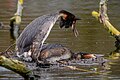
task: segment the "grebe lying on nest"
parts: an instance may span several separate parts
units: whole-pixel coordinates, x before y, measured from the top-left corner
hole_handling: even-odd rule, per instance
[[[43,48],[42,49],[41,53],[38,54],[40,54],[38,58],[39,60],[45,62],[43,63],[47,62],[52,63],[53,62],[60,61],[64,60],[63,61],[65,60],[76,59],[78,60],[79,59],[87,59],[95,57],[93,54],[85,53],[80,53],[82,52],[76,53],[72,52],[70,49],[60,44],[44,44]]]

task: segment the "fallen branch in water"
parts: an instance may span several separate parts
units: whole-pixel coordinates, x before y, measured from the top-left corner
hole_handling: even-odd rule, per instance
[[[103,23],[104,24],[104,28],[113,36],[118,40],[118,38],[120,42],[120,40],[119,35],[120,37],[120,33],[109,21],[109,19],[107,15],[107,1],[109,0],[100,0],[99,9],[99,13],[95,11],[92,12],[92,16],[93,16],[97,19],[99,19],[100,23]]]
[[[0,66],[4,67],[15,72],[19,74],[27,80],[30,76],[31,72],[26,66],[26,65],[21,62],[17,60],[11,59],[9,59],[3,56],[0,56]]]

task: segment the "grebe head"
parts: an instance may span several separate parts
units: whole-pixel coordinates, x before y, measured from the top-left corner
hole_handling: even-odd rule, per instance
[[[95,58],[97,57],[93,54],[89,53],[78,52],[80,53],[74,53],[72,57],[72,58],[77,60],[82,59],[86,59]]]
[[[60,19],[60,28],[64,28],[63,27],[67,28],[72,27],[73,32],[77,38],[78,33],[75,27],[76,21],[78,20],[82,20],[78,18],[77,19],[75,15],[71,13],[64,10],[63,10],[59,11],[59,12],[61,16]]]

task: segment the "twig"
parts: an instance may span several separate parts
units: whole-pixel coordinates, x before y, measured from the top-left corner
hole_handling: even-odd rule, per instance
[[[17,43],[14,43],[9,46],[8,47],[3,53],[2,51],[0,55],[7,54],[7,57],[8,55],[11,59],[11,56],[7,53],[9,49],[15,45]]]
[[[4,52],[6,52],[17,43],[14,43],[9,46],[8,47]]]
[[[83,68],[78,68],[75,66],[64,66],[73,70],[75,70],[87,72],[92,72],[90,70],[82,69]],[[103,74],[99,72],[94,72],[92,73],[99,74]]]
[[[64,65],[64,67],[74,70],[82,71],[87,72],[92,72],[90,70],[82,69],[83,68],[78,68],[75,66],[69,66],[65,64],[69,64],[65,61],[66,62],[62,61],[64,62],[60,61],[56,61],[59,63]],[[96,74],[102,74],[99,72],[93,72]]]

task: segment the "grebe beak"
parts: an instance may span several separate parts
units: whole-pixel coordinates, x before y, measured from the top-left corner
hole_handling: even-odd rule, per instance
[[[60,19],[60,28],[64,28],[63,27],[67,28],[72,27],[72,30],[75,36],[77,37],[78,36],[78,32],[75,26],[77,20],[82,20],[78,18],[77,19],[75,15],[71,13],[64,10],[62,10],[59,12],[61,16]]]

